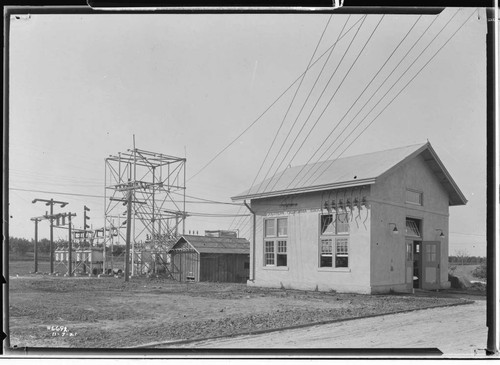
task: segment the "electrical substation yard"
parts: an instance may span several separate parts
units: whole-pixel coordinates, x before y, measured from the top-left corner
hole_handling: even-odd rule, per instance
[[[415,332],[413,340],[428,340],[426,332],[421,335],[414,330],[415,326],[443,326],[438,332],[449,337],[451,342],[456,334],[453,327],[447,329],[447,322],[439,323],[458,313],[473,313],[472,317],[465,316],[460,318],[468,328],[484,324],[484,316],[476,313],[478,306],[468,299],[416,295],[368,295],[258,288],[235,283],[181,283],[165,279],[134,277],[128,282],[112,277],[57,277],[40,275],[10,276],[9,286],[10,342],[12,346],[34,348],[38,347],[115,348],[143,346],[157,346],[161,343],[184,340],[199,340],[222,336],[229,336],[309,324],[433,307],[446,306],[439,310],[442,318],[435,318],[433,310],[416,311],[412,314],[398,314],[399,318],[409,318],[420,315],[418,323],[400,322],[406,331]],[[373,334],[373,339],[383,336],[382,329],[359,327],[355,320],[327,325],[342,326],[343,330],[352,328],[356,336]],[[314,342],[311,327],[305,327],[301,336],[311,336],[309,341],[299,342],[292,346],[305,347],[324,347],[326,343]],[[248,341],[246,346],[255,347],[273,346],[280,347],[290,346],[290,342],[264,342],[256,343]],[[390,320],[396,316],[385,316],[362,320],[371,323],[378,323]],[[344,341],[337,346],[349,346]],[[361,345],[366,346],[370,343],[364,341]],[[281,336],[270,332],[269,336]]]

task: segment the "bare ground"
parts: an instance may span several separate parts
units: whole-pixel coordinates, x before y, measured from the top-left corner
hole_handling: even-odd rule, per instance
[[[414,295],[366,295],[310,292],[274,289],[250,288],[243,284],[192,283],[182,284],[163,279],[132,278],[130,282],[110,277],[78,277],[72,278],[35,275],[11,276],[9,284],[10,346],[32,347],[122,348],[139,346],[150,343],[198,339],[239,334],[357,317],[462,303],[467,301],[459,298],[439,298]]]
[[[486,301],[480,300],[471,304],[460,306],[434,308],[418,311],[341,322],[248,336],[242,336],[231,338],[215,339],[177,345],[184,348],[222,348],[229,349],[234,348],[249,349],[278,348],[282,349],[291,348],[368,349],[387,348],[438,348],[445,357],[463,357],[474,358],[485,357],[485,351],[487,336],[487,328],[485,323]]]

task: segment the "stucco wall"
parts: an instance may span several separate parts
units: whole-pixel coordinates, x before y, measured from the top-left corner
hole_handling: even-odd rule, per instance
[[[341,198],[345,192],[347,197],[360,199],[364,197],[369,198],[369,187],[341,190],[336,192],[310,193],[287,197],[252,200],[251,207],[256,213],[256,232],[255,261],[255,277],[253,282],[249,281],[249,285],[310,290],[370,293],[370,260],[369,253],[370,241],[369,237],[370,227],[370,220],[369,211],[363,206],[360,212],[356,207],[350,216],[349,253],[349,268],[325,268],[319,267],[320,244],[320,215],[327,213],[323,205],[326,200],[330,201],[336,197]],[[288,254],[286,267],[270,267],[264,265],[264,240],[263,223],[264,219],[274,217],[288,217],[288,227],[287,248]]]
[[[372,213],[371,218],[371,233],[372,237],[371,248],[372,263],[371,268],[371,281],[374,292],[390,288],[397,290],[406,288],[411,289],[411,284],[407,284],[405,275],[406,259],[405,235],[406,217],[422,219],[422,237],[424,241],[441,241],[440,283],[443,288],[449,286],[448,277],[448,224],[449,214],[447,193],[434,174],[427,166],[422,157],[419,156],[399,166],[377,180],[376,184],[372,185],[370,204]],[[405,203],[406,188],[423,192],[423,205],[421,206]],[[393,234],[389,223],[395,223],[399,229],[399,234]],[[440,232],[435,229],[442,229],[446,238],[439,238]]]

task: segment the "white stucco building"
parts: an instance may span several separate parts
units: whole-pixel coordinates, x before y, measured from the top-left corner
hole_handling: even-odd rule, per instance
[[[465,205],[467,201],[429,143],[426,143],[307,165],[292,167],[232,198],[235,201],[246,201],[254,215],[254,230],[250,248],[250,278],[247,285],[342,292],[373,293],[393,291],[409,292],[414,288],[433,289],[448,288],[448,238],[449,206]]]

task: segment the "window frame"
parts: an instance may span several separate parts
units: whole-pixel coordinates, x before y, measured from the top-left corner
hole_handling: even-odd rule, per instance
[[[424,205],[423,198],[423,191],[418,190],[409,188],[406,188],[405,193],[405,203],[417,206],[422,206]],[[412,201],[408,199],[408,192],[418,194],[420,198],[420,202],[419,203]]]
[[[288,217],[279,216],[281,217],[265,217],[263,223],[263,268],[288,268]],[[273,230],[273,235],[268,235],[267,230],[269,222],[272,222]],[[284,222],[285,222],[282,227],[279,222]],[[278,229],[285,227],[281,231]],[[272,246],[272,250],[268,249]]]
[[[339,215],[340,216],[348,217],[348,213],[345,213],[335,214],[335,220],[332,219],[332,222],[334,222],[334,233],[327,232],[323,233],[323,217],[331,216],[333,217],[332,213],[328,214],[320,214],[320,236],[348,236],[350,233],[350,226],[348,220],[347,221],[347,227],[348,227],[347,231],[343,231],[339,232],[338,228],[339,224]],[[346,224],[346,222],[340,222],[342,224]]]
[[[415,218],[407,216],[406,215],[405,222],[405,237],[408,237],[414,240],[423,240],[422,231],[423,220],[419,218]],[[410,226],[414,225],[417,231],[418,235],[416,234],[411,234],[411,230],[409,233],[408,226],[408,222],[411,222]]]
[[[335,214],[335,220],[333,220],[333,213],[329,214],[319,214],[319,232],[318,255],[318,269],[321,270],[350,271],[349,261],[350,239],[350,226],[349,221],[345,222],[340,221],[341,224],[347,223],[347,230],[338,231],[339,217],[348,217],[348,213]],[[327,216],[332,216],[332,222],[335,222],[334,233],[330,232],[323,232],[324,220]],[[345,244],[345,253],[338,252],[341,244]],[[339,263],[342,258],[347,261],[346,265],[340,265]],[[325,251],[325,244],[328,244],[327,241],[329,241],[329,247],[327,245]],[[324,264],[330,262],[330,265]]]

